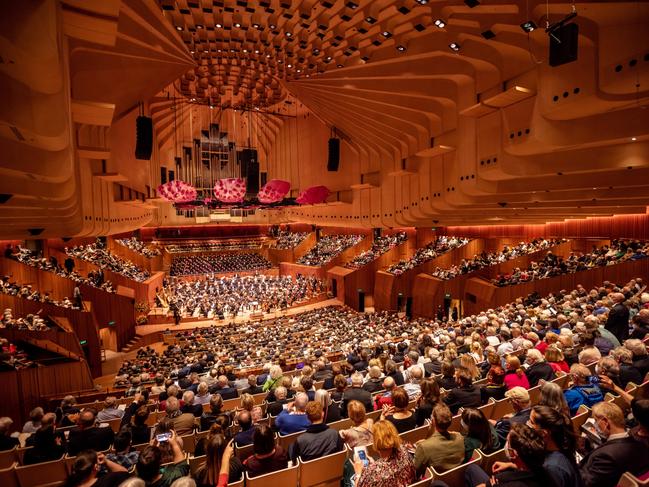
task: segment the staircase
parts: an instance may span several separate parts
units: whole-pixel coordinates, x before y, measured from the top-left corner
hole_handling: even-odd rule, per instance
[[[143,337],[143,336],[136,333],[136,334],[121,350],[122,353],[128,353],[140,347],[140,342]]]

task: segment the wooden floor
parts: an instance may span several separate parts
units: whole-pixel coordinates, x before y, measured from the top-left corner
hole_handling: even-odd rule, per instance
[[[103,375],[94,379],[95,384],[103,389],[110,389],[114,383],[115,377],[123,361],[135,358],[137,349],[127,353],[117,352],[106,350],[106,361],[102,363],[102,369]],[[135,331],[139,335],[145,335],[162,331],[169,329],[174,331],[191,329],[231,323],[232,319],[224,320],[209,320],[205,320],[182,323],[176,326],[172,322],[164,324],[157,324],[137,326]],[[324,307],[334,305],[342,305],[343,303],[335,298],[322,301],[302,306],[298,306],[282,312],[265,314],[263,319],[271,319],[283,316],[289,316]],[[158,342],[148,345],[152,347],[158,352],[161,352],[164,348],[163,342]],[[248,317],[241,316],[234,319],[235,323],[244,323],[250,321]]]

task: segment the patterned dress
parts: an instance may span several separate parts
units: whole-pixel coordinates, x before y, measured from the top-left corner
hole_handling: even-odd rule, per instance
[[[381,458],[364,468],[355,487],[406,487],[414,482],[416,474],[414,464],[411,456],[403,445],[397,452],[388,458]]]

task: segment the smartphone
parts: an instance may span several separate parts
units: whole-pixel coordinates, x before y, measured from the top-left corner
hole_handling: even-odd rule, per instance
[[[362,462],[365,467],[369,464],[369,460],[365,447],[355,447],[354,449],[357,456]]]
[[[171,437],[172,436],[171,433],[164,433],[156,435],[156,439],[158,443],[167,442]]]

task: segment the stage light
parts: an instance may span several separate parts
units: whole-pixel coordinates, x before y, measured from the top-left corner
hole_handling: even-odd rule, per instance
[[[443,29],[446,25],[445,21],[444,21],[441,19],[437,19],[434,21],[434,25],[441,29]]]
[[[449,48],[454,51],[457,52],[460,50],[460,46],[458,43],[454,42],[453,42],[449,44]]]
[[[386,38],[389,38],[393,35],[388,31],[383,31],[382,34],[382,36]]]
[[[234,27],[239,28],[241,27],[241,24],[237,22],[237,23],[234,24]]]
[[[529,20],[519,25],[523,31],[529,33],[533,31],[537,28],[537,25],[531,20]]]
[[[215,26],[217,28],[222,28],[222,24],[220,23],[216,23]]]
[[[397,47],[396,45],[396,49],[401,52],[402,52],[406,51],[406,47],[402,45],[398,45]]]
[[[428,0],[416,0],[417,2],[418,3],[422,5],[426,5],[428,2]]]
[[[373,24],[378,20],[373,17],[369,16],[365,18],[365,21],[370,24]]]
[[[183,29],[183,27],[181,26],[176,26],[176,28],[178,31],[182,31]]]

